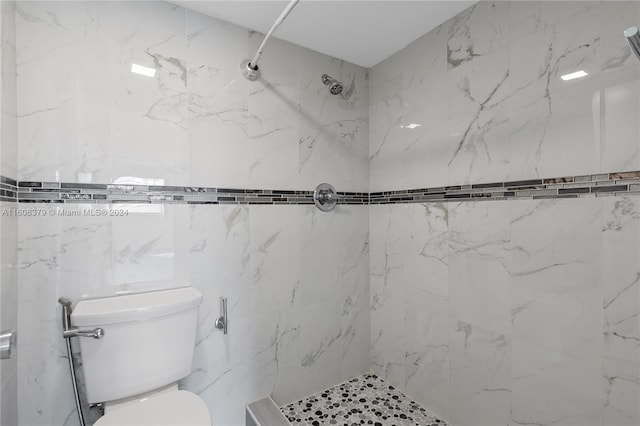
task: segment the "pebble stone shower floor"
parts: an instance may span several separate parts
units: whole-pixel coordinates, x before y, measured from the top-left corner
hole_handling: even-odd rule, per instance
[[[321,426],[328,425],[351,426],[369,425],[380,426],[447,426],[445,422],[435,417],[428,411],[374,374],[368,373],[351,380],[281,408],[282,412],[293,426]]]

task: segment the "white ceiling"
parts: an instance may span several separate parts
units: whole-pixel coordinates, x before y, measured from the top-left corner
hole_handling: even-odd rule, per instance
[[[280,27],[275,32],[273,36],[365,67],[371,67],[436,27],[474,3],[476,1],[450,0],[415,0],[411,1],[397,0],[344,0],[340,1],[320,0],[302,0],[293,10]],[[172,2],[197,11],[259,32],[266,33],[289,2],[285,1],[253,0],[214,1],[210,0],[173,0]]]

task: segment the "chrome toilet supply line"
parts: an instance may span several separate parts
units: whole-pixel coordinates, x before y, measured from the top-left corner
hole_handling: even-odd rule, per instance
[[[315,189],[313,195],[314,203],[319,210],[326,212],[333,210],[337,204],[339,197],[334,187],[327,183],[320,183]]]
[[[66,298],[62,297],[57,300],[62,306],[62,335],[66,342],[66,346],[73,389],[76,407],[79,419],[80,426],[85,426],[85,421],[80,398],[76,374],[76,366],[73,356],[70,337],[90,337],[96,339],[101,339],[105,334],[103,328],[98,328],[91,330],[82,330],[72,327],[71,324],[72,302]]]
[[[223,331],[223,334],[228,334],[228,323],[227,298],[220,297],[220,316],[215,320],[214,325],[217,328]]]

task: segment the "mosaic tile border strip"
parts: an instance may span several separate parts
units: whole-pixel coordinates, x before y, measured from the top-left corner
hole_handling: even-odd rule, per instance
[[[27,181],[18,181],[8,177],[0,176],[0,201],[27,203],[123,203],[138,204],[142,203],[167,204],[253,204],[290,205],[313,204],[313,191],[249,189],[145,185],[68,183]],[[368,193],[364,192],[339,192],[339,204],[354,205],[473,201],[542,199],[581,198],[640,194],[640,171],[632,171],[554,178],[460,185]]]
[[[409,203],[476,201],[503,200],[547,199],[580,198],[640,194],[640,171],[633,171],[553,178],[474,184],[369,193],[369,204],[386,204]]]
[[[17,188],[18,182],[10,177],[0,176],[0,201],[15,202],[17,201]]]
[[[313,191],[250,189],[144,185],[67,183],[24,181],[18,181],[17,186],[17,201],[21,203],[132,203],[197,204],[313,204]],[[368,205],[368,193],[360,192],[339,192],[339,204]]]

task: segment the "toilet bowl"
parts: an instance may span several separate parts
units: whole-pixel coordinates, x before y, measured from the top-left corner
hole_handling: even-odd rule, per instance
[[[84,372],[86,396],[89,403],[102,403],[106,414],[97,420],[94,426],[211,426],[211,417],[205,402],[197,395],[185,390],[179,390],[177,382],[190,374],[194,350],[198,308],[203,296],[192,286],[174,289],[79,301],[71,315],[72,325],[82,329],[102,329],[101,338],[80,338],[80,349]]]

